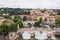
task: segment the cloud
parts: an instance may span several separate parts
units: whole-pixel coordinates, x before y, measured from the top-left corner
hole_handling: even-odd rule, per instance
[[[15,7],[24,8],[49,8],[60,9],[60,0],[56,1],[58,0],[0,0],[0,7],[8,7],[17,8]]]

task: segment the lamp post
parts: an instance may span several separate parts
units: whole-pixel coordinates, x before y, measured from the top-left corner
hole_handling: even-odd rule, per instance
[[[19,23],[17,26],[17,33],[18,35],[19,27]]]
[[[19,23],[17,26],[17,27],[19,31]]]

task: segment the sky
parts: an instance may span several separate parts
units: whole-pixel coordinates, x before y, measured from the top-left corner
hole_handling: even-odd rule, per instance
[[[56,9],[60,9],[60,0],[0,0],[0,8],[3,7],[16,8],[39,8],[43,9],[43,8]]]

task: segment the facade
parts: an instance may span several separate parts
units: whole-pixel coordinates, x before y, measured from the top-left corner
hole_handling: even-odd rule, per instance
[[[43,19],[43,21],[46,17],[48,22],[49,21],[51,16],[52,20],[56,21],[55,20],[55,16],[56,12],[51,9],[45,9],[39,10],[41,9],[36,9],[34,10],[30,10],[30,15],[24,15],[25,14],[21,15],[20,15],[22,19],[24,16],[28,17],[27,18],[27,20],[38,20],[42,17]],[[48,19],[49,19],[49,20],[48,21]]]
[[[0,17],[0,26],[3,22],[3,21],[7,20],[3,17]]]
[[[30,10],[30,15],[24,15],[24,14],[19,16],[22,18],[25,16],[27,17],[27,20],[34,21],[38,21],[42,16],[42,21],[43,21],[48,24],[48,23],[51,24],[49,23],[54,24],[55,23],[55,19],[56,17],[55,16],[56,12],[50,9],[32,9],[34,10]],[[24,24],[29,22],[27,21],[28,22],[23,22]],[[47,19],[46,20],[46,21],[43,20]],[[32,23],[31,22],[31,24],[32,24]]]
[[[25,16],[27,17],[27,20],[34,20],[32,21],[37,20],[38,21],[42,16],[42,20],[46,20],[44,19],[46,18],[48,22],[50,20],[50,16],[52,20],[55,21],[55,14],[57,14],[54,10],[50,9],[31,9],[33,10],[28,10],[30,11],[30,15],[25,15],[27,14],[23,15],[25,14],[19,15],[23,20],[24,15]],[[14,16],[10,16],[13,18],[14,18]]]

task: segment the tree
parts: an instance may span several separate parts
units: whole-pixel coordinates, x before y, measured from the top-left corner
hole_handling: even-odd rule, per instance
[[[6,13],[10,14],[11,15],[16,15],[21,14],[25,14],[29,15],[30,13],[30,11],[28,11],[32,9],[27,9],[17,8],[0,8],[0,12],[1,14]]]
[[[3,36],[7,36],[9,33],[10,32],[16,32],[17,30],[17,24],[15,23],[11,23],[10,25],[4,24],[3,23],[0,27],[0,34],[5,35]]]
[[[8,35],[9,31],[9,29],[8,25],[4,24],[1,25],[2,33],[4,36]]]
[[[24,26],[23,25],[21,18],[19,16],[15,16],[14,18],[14,22],[17,23],[18,26],[18,23],[20,28]]]
[[[17,24],[15,23],[11,23],[9,26],[9,32],[16,32],[17,30]]]
[[[25,15],[23,18],[23,21],[26,21],[27,19],[27,17]]]
[[[38,20],[40,21],[35,22],[34,25],[36,27],[41,27],[41,25],[40,25],[42,22],[42,17]]]
[[[20,16],[16,16],[14,17],[14,21],[16,24],[18,20],[21,20],[22,21]]]
[[[34,23],[35,28],[36,27],[41,27],[40,23],[38,22],[40,21]]]
[[[17,24],[19,24],[19,27],[22,28],[24,27],[22,22],[23,21],[19,20],[18,19]]]
[[[42,16],[39,20],[39,23],[42,23]]]
[[[8,15],[9,16],[6,15],[3,17],[6,19],[13,19]]]
[[[46,17],[44,21],[47,21],[47,19]]]
[[[0,27],[0,35],[2,35],[3,34],[1,26]]]
[[[60,17],[58,18],[56,18],[55,23],[56,25],[60,26]]]

